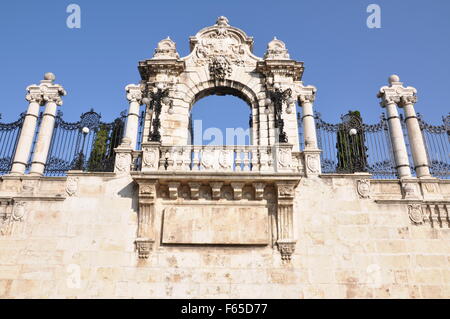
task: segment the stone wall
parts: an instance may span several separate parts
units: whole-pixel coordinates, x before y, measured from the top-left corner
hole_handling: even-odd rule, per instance
[[[111,173],[101,174],[76,174],[67,178],[5,176],[0,179],[0,298],[450,298],[450,248],[449,207],[424,199],[425,191],[437,188],[441,203],[450,200],[450,182],[434,180],[434,187],[417,184],[421,200],[406,199],[399,181],[370,181],[368,189],[360,186],[367,176],[355,175],[323,175],[318,178],[303,178],[296,189],[294,204],[294,236],[297,242],[291,262],[283,262],[278,251],[270,242],[266,246],[263,239],[258,245],[161,244],[162,215],[165,207],[164,199],[156,198],[154,224],[159,235],[147,259],[139,258],[135,248],[138,220],[138,202],[137,185],[129,175],[118,177]],[[425,214],[418,219],[414,205],[419,205]],[[231,232],[237,223],[231,222],[223,226]],[[255,223],[265,223],[265,218],[256,218]],[[246,199],[242,199],[242,205],[247,205]],[[205,200],[204,208],[210,204]]]

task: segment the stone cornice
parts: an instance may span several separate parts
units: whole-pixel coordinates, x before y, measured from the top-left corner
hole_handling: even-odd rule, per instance
[[[186,66],[184,61],[177,59],[150,59],[148,60],[140,61],[138,68],[142,80],[148,81],[150,77],[155,75],[159,73],[166,73],[177,76],[178,75],[185,70]]]
[[[279,74],[288,77],[292,77],[296,81],[301,81],[304,71],[303,62],[292,60],[283,60],[266,60],[257,62],[256,70],[266,76],[272,76],[275,74]]]

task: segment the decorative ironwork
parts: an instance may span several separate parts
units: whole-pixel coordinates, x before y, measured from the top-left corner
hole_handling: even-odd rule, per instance
[[[24,119],[24,114],[22,113],[17,121],[10,123],[0,123],[0,175],[6,174],[10,171],[13,159],[19,138]],[[1,120],[1,113],[0,118]]]
[[[337,133],[337,143],[336,143],[338,163],[337,168],[337,173],[348,173],[363,172],[367,171],[367,148],[365,145],[365,134],[362,119],[358,111],[350,111],[345,115],[341,116],[342,123],[339,126]]]
[[[322,172],[326,173],[366,171],[372,174],[374,178],[396,178],[396,173],[387,122],[383,113],[379,123],[371,125],[362,123],[362,120],[351,116],[342,116],[342,123],[334,124],[325,122],[322,118],[320,114],[316,112],[315,115],[318,143],[318,147],[322,150],[321,156]],[[353,128],[352,135],[349,134]]]
[[[64,122],[62,112],[58,112],[55,123],[55,127],[52,139],[50,150],[45,169],[45,175],[50,176],[60,176],[65,175],[68,170],[98,171],[111,172],[114,170],[114,165],[115,155],[114,150],[119,144],[123,136],[126,115],[123,111],[120,117],[110,123],[101,122],[101,115],[92,110],[82,114],[78,122]]]
[[[169,92],[169,88],[164,88],[158,87],[153,90],[149,90],[147,94],[148,98],[144,98],[148,100],[149,109],[153,111],[152,131],[149,135],[148,140],[154,142],[161,142],[160,126],[161,128],[160,116],[162,108],[162,104],[171,104],[172,101],[168,98]]]
[[[417,114],[419,123],[427,151],[430,168],[430,172],[433,176],[445,179],[450,179],[450,114],[442,118],[443,124],[441,125],[432,125],[424,121],[422,114]]]
[[[283,90],[279,88],[277,88],[268,91],[270,102],[274,105],[275,115],[275,128],[278,129],[279,135],[278,139],[279,143],[288,143],[288,139],[285,131],[284,130],[284,121],[282,118],[283,107],[283,103],[292,100],[292,90],[290,89]],[[268,102],[265,108],[269,108]]]

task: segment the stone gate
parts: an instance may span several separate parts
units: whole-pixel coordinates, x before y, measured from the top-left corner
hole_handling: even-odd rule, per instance
[[[377,94],[386,113],[381,126],[370,130],[384,133],[388,160],[374,164],[389,166],[397,177],[388,179],[372,178],[365,159],[355,166],[360,170],[322,173],[324,159],[316,128],[327,127],[312,110],[317,88],[302,84],[304,63],[290,59],[285,43],[275,38],[270,42],[263,58],[253,55],[253,39],[237,28],[231,26],[226,17],[219,17],[214,25],[203,29],[190,39],[190,55],[180,58],[174,42],[169,38],[159,42],[152,58],[139,62],[140,83],[125,87],[130,110],[114,122],[104,123],[94,111],[84,113],[78,123],[63,122],[57,111],[66,92],[49,72],[41,83],[27,87],[28,110],[19,121],[5,127],[15,141],[2,162],[6,174],[0,178],[0,297],[142,297],[146,298],[201,297],[248,298],[345,298],[364,297],[421,298],[450,296],[450,215],[450,180],[431,176],[429,148],[423,135],[424,125],[415,112],[417,89],[404,86],[394,74]],[[212,94],[237,96],[247,103],[252,112],[251,145],[192,145],[189,137],[191,108],[197,100]],[[365,126],[350,120],[328,131],[339,134],[339,161],[347,155],[355,162],[355,152],[365,152]],[[111,164],[111,169],[93,170],[86,163],[89,149],[101,130],[107,143],[99,159]],[[67,135],[74,143],[69,157],[58,157],[56,141]],[[52,164],[71,169],[58,176],[47,176],[50,159]],[[343,150],[344,145],[354,145],[349,151]],[[436,163],[447,168],[445,159]],[[404,121],[397,110],[404,109]]]

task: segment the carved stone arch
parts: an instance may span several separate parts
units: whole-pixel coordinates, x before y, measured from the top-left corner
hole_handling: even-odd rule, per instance
[[[196,103],[203,98],[213,95],[232,95],[244,101],[248,105],[252,122],[252,127],[250,127],[251,136],[250,141],[251,145],[260,145],[259,134],[259,102],[257,94],[252,89],[237,81],[229,80],[225,80],[218,84],[211,81],[204,83],[200,91],[197,86],[192,89],[194,96],[190,103],[190,113]],[[187,131],[190,128],[186,127]]]
[[[244,31],[229,25],[227,17],[219,17],[215,25],[204,28],[190,39],[190,54],[180,59],[174,42],[168,38],[161,41],[158,45],[153,58],[138,63],[144,89],[146,95],[153,99],[151,91],[155,91],[157,87],[164,87],[166,99],[170,99],[170,104],[161,106],[157,116],[151,112],[147,112],[144,133],[144,140],[154,133],[155,117],[159,126],[158,133],[162,145],[188,145],[189,114],[192,106],[200,97],[213,94],[230,94],[242,98],[251,107],[252,123],[252,144],[264,146],[280,143],[291,143],[294,151],[298,151],[298,135],[297,118],[294,105],[286,105],[288,100],[295,101],[302,85],[303,63],[290,59],[284,42],[275,39],[269,43],[264,59],[253,54],[253,38],[246,35]],[[274,93],[279,94],[283,93],[282,99],[273,99]],[[278,105],[269,110],[268,105],[274,105]],[[279,133],[276,127],[281,127]],[[284,134],[285,138],[280,138]]]

